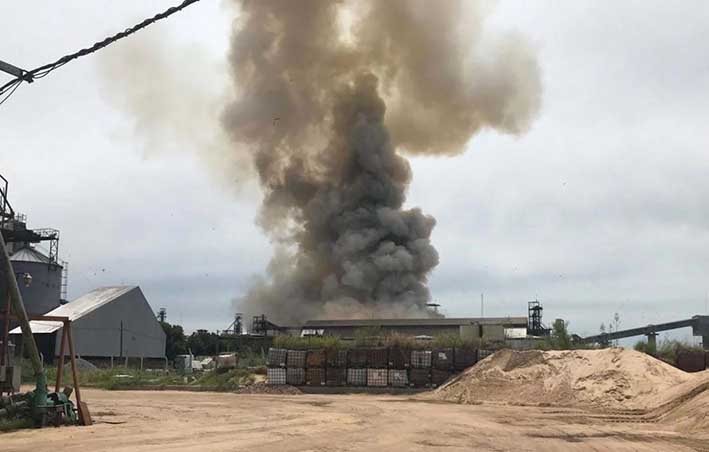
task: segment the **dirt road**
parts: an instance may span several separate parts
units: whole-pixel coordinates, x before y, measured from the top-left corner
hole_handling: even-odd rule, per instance
[[[568,409],[482,405],[462,405],[421,401],[408,396],[370,395],[301,395],[287,396],[148,391],[122,392],[83,390],[97,424],[90,427],[74,427],[19,431],[0,435],[0,451],[7,452],[68,451],[86,452],[199,451],[302,452],[327,451],[508,451],[676,451],[709,450],[709,436],[687,436],[660,424],[630,422],[633,416],[613,415],[593,415],[586,412]]]

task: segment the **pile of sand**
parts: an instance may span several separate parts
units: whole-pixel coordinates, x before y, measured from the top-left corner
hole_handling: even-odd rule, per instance
[[[709,432],[709,371],[692,374],[692,380],[669,391],[665,396],[667,401],[655,409],[649,412],[651,418],[673,425],[678,431],[687,432]]]
[[[434,399],[474,404],[483,401],[489,401],[520,405],[591,406],[618,409],[646,409],[659,406],[677,395],[677,387],[690,385],[695,377],[643,353],[632,350],[618,349],[598,350],[548,351],[523,351],[503,350],[483,360],[431,394]]]

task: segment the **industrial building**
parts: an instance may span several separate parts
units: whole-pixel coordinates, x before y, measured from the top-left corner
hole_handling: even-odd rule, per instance
[[[43,314],[57,308],[66,298],[68,264],[59,258],[59,231],[51,228],[32,229],[28,227],[27,216],[14,211],[8,200],[8,181],[0,174],[0,230],[6,243],[26,310],[30,314]],[[0,294],[6,294],[6,280],[3,276],[0,280]],[[0,301],[0,309],[5,310],[6,301],[3,297]],[[4,333],[4,324],[0,321],[0,339]],[[40,244],[46,248],[44,252],[39,249]],[[10,328],[16,326],[11,323]]]
[[[138,286],[117,286],[96,289],[75,300],[44,314],[49,316],[68,317],[72,324],[72,332],[76,354],[82,358],[96,363],[129,358],[147,358],[164,359],[165,354],[166,336],[146,298]],[[60,353],[62,322],[32,321],[31,326],[38,346],[46,362],[52,362]],[[20,328],[11,331],[12,335],[21,335]]]
[[[478,339],[483,338],[489,341],[526,338],[528,322],[527,317],[479,317],[477,318],[452,318],[396,319],[338,320],[310,320],[304,324],[301,334],[305,336],[335,336],[343,338],[354,338],[359,331],[376,330],[380,331],[383,335],[395,333],[410,336],[429,336],[458,335],[465,339]]]

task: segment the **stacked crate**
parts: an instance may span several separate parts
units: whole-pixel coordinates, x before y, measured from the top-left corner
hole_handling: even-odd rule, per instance
[[[388,379],[389,385],[393,387],[405,387],[409,385],[408,372],[406,369],[390,369]]]
[[[287,354],[286,382],[290,385],[302,385],[305,381],[305,372],[307,351],[303,350],[289,350]]]
[[[431,384],[433,387],[437,387],[441,385],[450,378],[454,369],[454,348],[441,348],[433,351],[432,356],[432,361]]]
[[[289,350],[270,348],[268,355],[268,384],[281,384],[321,386],[339,386],[408,387],[437,387],[445,383],[455,372],[463,370],[473,365],[485,356],[492,354],[492,350],[482,350],[459,348],[441,348],[433,350],[410,350],[398,347],[340,350],[333,348],[322,350]]]
[[[411,353],[411,367],[409,377],[410,385],[416,387],[429,387],[431,383],[431,374],[432,352],[425,350],[413,350]]]
[[[348,356],[347,384],[353,386],[367,386],[367,366],[368,350],[366,349],[354,348],[354,349],[349,350]]]
[[[347,383],[347,364],[348,354],[347,350],[340,350],[333,348],[331,348],[326,351],[326,384],[329,386],[345,386]]]
[[[307,385],[316,386],[326,385],[326,372],[325,368],[326,362],[326,354],[324,350],[312,350],[308,352],[306,360],[307,367],[305,380]]]
[[[456,371],[461,371],[466,369],[476,364],[478,360],[478,353],[477,349],[465,348],[456,348],[454,351],[454,367]]]
[[[389,349],[389,360],[388,365],[389,369],[388,382],[391,387],[404,387],[409,386],[409,378],[408,374],[411,362],[411,350],[398,346],[394,346]]]
[[[270,348],[268,354],[267,362],[268,366],[267,371],[267,383],[273,385],[286,385],[286,379],[287,350],[284,349]]]
[[[390,348],[389,353],[389,368],[392,369],[405,370],[410,368],[411,360],[411,352],[409,349],[396,346]]]
[[[375,348],[367,350],[367,385],[379,387],[388,385],[388,374],[389,352],[388,348]]]
[[[386,368],[382,369],[378,368],[367,368],[367,386],[374,387],[386,387],[388,384],[388,371]]]
[[[347,368],[347,385],[354,386],[366,386],[367,382],[367,368]]]

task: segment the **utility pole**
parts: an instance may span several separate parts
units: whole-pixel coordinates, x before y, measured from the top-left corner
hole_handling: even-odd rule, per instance
[[[121,319],[120,324],[120,347],[119,358],[123,358],[123,333],[124,329],[123,325],[123,321]]]
[[[30,83],[34,81],[31,75],[28,75],[27,71],[24,70],[6,62],[0,60],[0,70],[13,76],[17,78],[21,78]]]
[[[480,298],[480,310],[481,314],[480,315],[482,319],[484,316],[484,293],[481,293]]]

